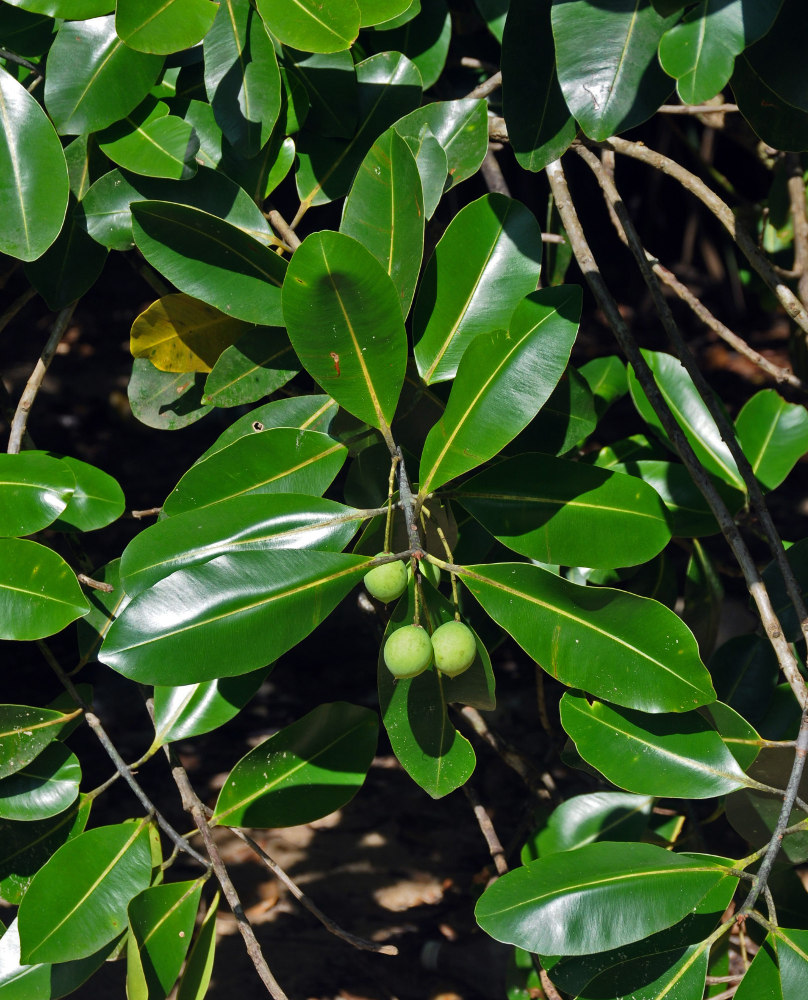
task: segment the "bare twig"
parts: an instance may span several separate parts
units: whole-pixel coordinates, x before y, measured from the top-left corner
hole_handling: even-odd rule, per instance
[[[541,236],[542,242],[546,243],[566,245],[566,240],[563,236],[556,234],[542,232]]]
[[[503,847],[487,811],[480,801],[475,790],[467,781],[463,786],[463,791],[471,806],[481,831],[486,842],[498,876],[504,875],[509,870]]]
[[[794,233],[794,272],[798,279],[798,296],[804,305],[808,304],[808,216],[806,212],[806,192],[801,163],[798,155],[790,152],[787,156],[789,175],[787,183]]]
[[[267,217],[270,224],[287,245],[289,249],[292,253],[301,245],[301,241],[296,234],[278,211],[273,209],[267,213]]]
[[[693,105],[663,105],[658,108],[658,112],[667,114],[682,115],[695,115],[717,113],[731,113],[738,112],[738,105],[731,103],[722,103],[713,105],[709,104]]]
[[[21,66],[27,69],[38,77],[42,77],[44,75],[40,67],[26,59],[4,48],[0,48],[0,58]]]
[[[346,931],[321,910],[262,847],[248,834],[237,828],[230,828],[232,833],[250,847],[263,863],[289,890],[296,899],[314,916],[319,920],[328,931],[358,949],[393,956],[400,954],[398,948],[393,945],[382,945]]]
[[[130,512],[132,518],[139,520],[144,518],[158,515],[162,511],[162,507],[147,508],[149,509],[133,510]]]
[[[77,578],[80,582],[92,588],[108,593],[114,592],[114,587],[110,584],[96,580],[84,573],[78,573]]]
[[[68,326],[77,303],[75,302],[60,311],[54,323],[47,341],[21,396],[12,422],[7,451],[10,455],[19,453],[25,432],[29,414],[48,368],[56,352],[57,347]]]
[[[486,97],[495,90],[501,86],[502,82],[502,76],[501,71],[498,71],[476,87],[465,96],[468,98],[476,99]]]
[[[418,520],[415,497],[413,495],[402,452],[399,446],[393,455],[398,457],[399,496],[404,516],[409,544],[413,555],[422,552],[423,547],[418,528]]]
[[[511,197],[511,193],[495,154],[489,145],[489,147],[481,165],[481,172],[489,192],[502,194],[507,197]]]
[[[219,883],[235,917],[249,956],[268,993],[276,1000],[289,1000],[269,968],[252,926],[245,913],[238,895],[219,852],[206,818],[204,807],[193,789],[186,773],[171,746],[167,745],[164,749],[169,760],[172,776],[180,792],[183,807],[192,817],[202,838]]]

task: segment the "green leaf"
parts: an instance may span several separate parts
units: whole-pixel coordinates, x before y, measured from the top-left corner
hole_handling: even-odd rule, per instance
[[[424,229],[424,204],[417,163],[406,142],[391,127],[376,141],[362,162],[344,206],[340,232],[354,238],[370,251],[389,275],[398,293],[402,314],[407,317],[416,287],[423,251]]]
[[[355,533],[364,513],[329,500],[293,494],[280,493],[235,497],[199,510],[195,509],[157,522],[135,537],[125,549],[121,561],[121,571],[124,587],[131,596],[135,596],[176,570],[231,552],[251,550],[315,548],[341,552]]]
[[[799,109],[784,99],[780,92],[783,80],[768,81],[770,66],[763,67],[763,76],[760,67],[753,65],[745,52],[736,59],[731,85],[733,93],[741,114],[756,134],[766,143],[784,151],[808,149],[808,112]],[[784,60],[789,66],[791,60]]]
[[[270,395],[297,375],[300,369],[286,331],[278,327],[258,327],[243,334],[237,341],[222,352],[206,380],[204,403],[225,407],[244,405]]]
[[[475,6],[488,29],[499,42],[503,42],[503,34],[506,18],[513,4],[513,0],[509,4],[509,0],[475,0]]]
[[[588,137],[599,142],[639,124],[651,116],[664,101],[670,91],[670,81],[658,65],[657,50],[660,38],[678,17],[662,18],[648,0],[613,0],[607,5],[594,5],[585,0],[553,0],[552,27],[556,52],[558,78],[566,103]]]
[[[419,477],[421,496],[494,457],[526,427],[550,396],[565,370],[577,332],[581,306],[580,286],[560,286],[532,293],[516,307],[508,330],[479,335],[472,340],[462,356],[444,414],[427,435],[422,454]]]
[[[776,656],[769,641],[760,636],[748,634],[734,637],[718,648],[707,664],[719,699],[730,706],[754,726],[762,722],[772,700],[777,682],[779,669]]]
[[[719,700],[703,707],[697,710],[712,725],[743,770],[747,770],[758,756],[761,748],[761,738],[755,730],[737,711]]]
[[[208,0],[128,0],[117,0],[115,25],[117,34],[129,47],[138,51],[161,54],[169,54],[193,47],[204,38],[213,23],[217,7]]]
[[[441,798],[462,786],[474,772],[476,756],[470,743],[453,725],[448,713],[448,692],[451,686],[462,681],[463,675],[452,681],[447,680],[432,666],[415,678],[395,680],[383,660],[384,643],[393,631],[412,623],[414,612],[414,588],[412,584],[396,606],[383,636],[377,670],[380,712],[394,753],[411,778],[433,798]],[[430,625],[434,628],[441,623],[440,616],[430,617]],[[469,671],[479,669],[475,663]]]
[[[784,481],[794,466],[808,450],[808,412],[803,405],[787,403],[774,389],[758,391],[743,407],[736,420],[735,426],[739,441],[759,481],[768,489],[774,489]]]
[[[128,908],[130,932],[127,943],[127,1000],[144,1000],[167,997],[178,976],[190,944],[204,880],[199,879],[195,881],[170,883],[152,886],[144,890],[132,899]]]
[[[360,9],[355,0],[257,0],[257,7],[269,30],[283,43],[306,51],[327,53],[348,49],[357,37],[360,26]]]
[[[187,180],[196,173],[199,139],[191,125],[181,118],[170,114],[166,103],[147,100],[128,115],[113,124],[98,135],[99,146],[106,156],[120,167],[139,175],[180,180]]]
[[[413,317],[414,355],[422,378],[428,384],[453,378],[466,348],[476,335],[508,327],[511,315],[521,299],[535,289],[540,272],[542,249],[540,228],[532,213],[520,203],[499,194],[488,194],[466,206],[453,219],[437,246],[425,269],[416,301]]]
[[[118,481],[102,470],[90,464],[69,456],[57,455],[55,456],[69,468],[75,479],[75,488],[65,509],[52,525],[63,531],[77,531],[86,532],[99,529],[112,523],[123,514],[125,507],[125,498]]]
[[[402,386],[406,366],[407,342],[398,294],[390,277],[372,254],[350,236],[323,230],[307,237],[291,259],[283,291],[283,314],[291,342],[304,368],[341,405],[355,416],[388,434]]]
[[[765,87],[771,90],[779,100],[802,112],[808,112],[808,86],[803,74],[796,70],[799,64],[795,59],[808,39],[808,26],[803,16],[804,10],[798,0],[783,0],[772,28],[744,55],[751,70],[761,78]]]
[[[410,5],[410,0],[358,0],[362,27],[367,27],[391,20],[404,12]]]
[[[664,509],[655,491],[634,478],[580,463],[538,454],[526,454],[500,462],[464,483],[455,494],[460,503],[499,540],[515,551],[544,563],[597,568],[609,568],[645,562],[660,552],[670,539]]]
[[[575,585],[533,565],[515,563],[465,566],[459,578],[498,625],[502,625],[539,665],[563,684],[582,689],[617,704],[650,712],[683,712],[716,699],[706,668],[701,663],[693,636],[676,615],[658,602],[619,591]]]
[[[777,938],[769,934],[758,949],[735,994],[738,1000],[759,1000],[764,997],[768,1000],[785,1000],[778,963]],[[797,1000],[798,994],[789,1000]]]
[[[91,609],[87,616],[77,623],[77,634],[79,650],[83,663],[95,660],[97,651],[112,622],[129,600],[122,587],[119,574],[120,559],[116,559],[93,571],[93,578],[112,587],[112,591],[90,589],[88,596]]]
[[[421,107],[396,121],[394,126],[397,132],[405,138],[417,139],[421,136],[423,127],[427,127],[443,148],[447,158],[449,179],[447,185],[449,189],[477,172],[488,148],[488,131],[487,102],[483,99],[464,98],[459,100],[436,102]]]
[[[696,637],[702,657],[706,660],[714,649],[724,605],[724,591],[721,581],[705,548],[698,540],[694,539],[685,574],[684,603],[680,615]]]
[[[714,420],[685,369],[675,357],[662,353],[643,350],[642,354],[651,369],[658,388],[692,447],[696,455],[707,470],[737,489],[745,491],[743,480]],[[628,366],[629,386],[634,404],[643,419],[668,443],[666,435],[635,375],[633,368]]]
[[[45,14],[51,17],[69,20],[82,21],[109,13],[113,6],[110,0],[7,0],[14,5],[39,14]]]
[[[75,477],[71,469],[62,461],[43,452],[30,451],[17,454],[0,454],[0,536],[17,536],[33,534],[52,523],[64,512],[76,487]]]
[[[534,952],[551,955],[584,955],[630,944],[676,923],[698,904],[710,890],[729,876],[719,862],[678,855],[651,844],[597,843],[536,860],[501,877],[483,893],[474,912],[481,927],[494,938]]]
[[[0,251],[26,261],[31,261],[41,256],[54,241],[61,230],[67,208],[69,188],[67,167],[61,145],[52,125],[36,100],[4,69],[0,68],[0,192],[2,196],[3,210],[0,226]]]
[[[596,411],[599,420],[612,405],[628,393],[627,372],[625,363],[615,355],[594,358],[580,367],[579,374],[583,377],[590,389],[594,398]]]
[[[510,0],[502,43],[502,82],[503,113],[507,125],[509,141],[519,164],[525,169],[537,172],[562,155],[576,136],[576,124],[566,105],[558,80],[550,18],[551,0],[543,0],[538,4],[531,0]]]
[[[286,270],[286,262],[263,244],[232,224],[196,208],[162,201],[143,201],[132,204],[132,227],[135,243],[149,262],[179,289],[217,308],[226,315],[250,322],[269,325],[282,323],[280,290]]]
[[[182,478],[163,505],[164,512],[169,515],[200,509],[235,497],[260,493],[303,493],[321,497],[341,468],[347,455],[347,449],[327,435],[314,431],[283,427],[268,430],[238,440],[228,447],[192,467]]]
[[[202,921],[196,938],[193,943],[187,962],[178,986],[177,1000],[203,1000],[207,992],[212,972],[216,943],[216,915],[220,895],[217,891]]]
[[[781,573],[775,561],[772,561],[763,572],[763,582],[768,591],[774,611],[778,618],[784,634],[789,641],[794,642],[798,641],[801,635],[801,626]],[[786,559],[804,596],[808,593],[808,561],[805,556],[808,551],[808,538],[803,538],[787,549]]]
[[[311,53],[284,48],[284,61],[294,78],[302,82],[310,102],[310,107],[305,120],[306,127],[313,132],[324,136],[349,138],[355,130],[358,113],[358,94],[356,72],[350,52],[344,51],[329,53]]]
[[[522,851],[522,859],[525,864],[537,858],[582,847],[588,844],[601,841],[622,841],[633,842],[640,839],[647,828],[654,800],[653,796],[641,796],[618,792],[595,792],[571,797],[554,809],[545,826],[527,842]]]
[[[81,768],[77,757],[62,743],[57,741],[47,745],[36,758],[10,776],[0,779],[0,817],[10,820],[25,821],[44,820],[62,813],[77,799],[81,774]]]
[[[177,373],[161,372],[145,359],[134,359],[132,373],[128,388],[128,398],[133,414],[140,422],[157,429],[176,430],[188,426],[205,416],[213,408],[202,403],[205,376],[201,373]]]
[[[44,820],[19,822],[0,820],[0,896],[9,905],[19,905],[35,874],[63,844],[83,831],[89,816],[91,801],[87,796],[81,796],[63,812]],[[0,971],[0,988],[2,985],[2,975]]]
[[[83,833],[64,844],[40,870],[34,878],[21,904],[18,916],[22,959],[24,963],[69,961],[89,956],[120,934],[126,928],[126,910],[129,900],[149,885],[151,874],[148,824],[141,822],[100,827]]]
[[[715,729],[697,712],[651,715],[613,707],[598,701],[589,703],[585,697],[567,692],[562,698],[561,715],[563,728],[573,740],[580,755],[617,786],[636,793],[678,798],[709,798],[737,790],[751,783]]]
[[[142,53],[130,48],[116,35],[113,15],[83,21],[69,21],[62,25],[49,52],[44,94],[45,105],[60,135],[71,135],[97,131],[122,118],[140,103],[154,84],[163,65],[161,56]]]
[[[366,570],[367,558],[321,551],[274,550],[262,552],[248,551],[224,555],[173,573],[131,601],[110,628],[98,658],[119,672],[141,683],[180,685],[247,673],[276,659],[310,633],[357,583]],[[238,627],[238,648],[233,647],[233,627]]]
[[[448,172],[448,163],[445,151],[426,125],[423,125],[418,137],[403,136],[415,158],[421,180],[425,215],[426,219],[431,218],[442,196]]]
[[[257,746],[238,762],[228,776],[215,806],[213,820],[222,825],[266,828],[291,826],[312,822],[341,808],[350,801],[362,785],[376,750],[378,729],[377,716],[372,710],[343,702],[321,705]]]
[[[418,70],[405,56],[397,52],[387,52],[372,56],[356,65],[358,113],[359,125],[350,139],[330,138],[305,129],[301,132],[297,146],[298,160],[296,183],[302,209],[327,203],[347,193],[359,166],[373,143],[387,128],[420,103],[423,85]]]
[[[688,947],[646,956],[619,964],[593,980],[579,995],[580,1000],[600,1000],[605,996],[618,995],[625,1000],[663,1000],[687,1000],[704,995],[709,956],[709,943],[705,941]]]
[[[5,3],[0,13],[0,26],[5,44],[9,50],[26,57],[33,57],[44,54],[50,46],[55,26],[52,19],[19,8],[19,0],[13,6]]]
[[[421,75],[425,91],[438,81],[445,65],[451,39],[452,29],[451,17],[445,0],[431,0],[423,5],[419,13],[405,24],[391,29],[382,27],[368,37],[368,41],[375,51],[392,50],[402,52],[415,64]]]
[[[182,182],[124,174],[117,170],[109,171],[91,186],[82,204],[84,215],[82,223],[94,240],[111,249],[128,250],[134,246],[130,206],[133,201],[160,200],[193,206],[225,220],[264,243],[269,244],[272,237],[267,223],[257,206],[246,192],[223,174],[201,167],[193,178]]]
[[[700,104],[709,100],[725,87],[732,75],[736,56],[767,33],[778,13],[783,0],[701,0],[698,4],[685,14],[681,21],[665,33],[659,44],[659,58],[662,68],[677,81],[677,90],[682,102],[689,104]]]
[[[594,398],[585,380],[571,364],[567,369],[548,400],[528,427],[507,449],[508,453],[517,454],[527,451],[536,451],[553,455],[566,454],[588,437],[596,427],[598,421]]]
[[[218,125],[232,146],[244,157],[254,157],[268,142],[281,108],[281,78],[272,42],[259,15],[247,0],[221,0],[215,20],[203,43],[205,70],[205,88]]]
[[[167,743],[188,739],[215,730],[237,715],[255,694],[269,672],[265,666],[243,675],[232,678],[222,678],[202,683],[172,687],[157,686],[154,690],[154,720],[155,734],[152,746],[159,747]]]
[[[38,639],[55,633],[88,612],[89,606],[73,571],[59,555],[50,549],[31,541],[14,538],[0,538],[0,638],[22,640]]]
[[[67,714],[42,708],[20,705],[0,705],[0,779],[7,777],[30,763],[54,740],[58,738],[62,728],[69,719],[78,713]]]

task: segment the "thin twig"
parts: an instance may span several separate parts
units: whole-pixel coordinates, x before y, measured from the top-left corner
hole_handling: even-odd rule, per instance
[[[413,555],[423,552],[423,545],[418,528],[418,520],[415,502],[401,449],[399,446],[394,453],[394,457],[398,457],[399,496],[404,516],[406,529],[409,543]]]
[[[139,520],[144,518],[158,515],[162,511],[162,507],[147,508],[149,509],[133,510],[130,513],[132,518]]]
[[[472,808],[479,827],[488,847],[490,855],[494,863],[498,876],[508,873],[508,866],[503,847],[487,811],[479,799],[475,790],[467,781],[463,786],[463,791]]]
[[[248,834],[237,828],[230,828],[230,832],[250,847],[268,869],[286,886],[294,897],[314,916],[318,919],[329,932],[345,941],[357,949],[392,956],[400,954],[398,948],[393,945],[382,945],[344,930],[321,910],[264,849]]]
[[[40,67],[26,59],[4,48],[0,48],[0,58],[21,66],[27,69],[38,77],[42,77],[44,75]]]
[[[110,584],[96,580],[84,573],[77,573],[77,579],[85,585],[103,592],[110,593],[114,591],[114,587]]]
[[[203,840],[215,873],[235,917],[249,956],[268,993],[276,1000],[289,1000],[269,968],[252,926],[245,913],[238,895],[222,859],[205,816],[204,806],[193,789],[186,773],[171,745],[166,745],[164,749],[170,763],[172,776],[180,793],[183,807],[192,817]]]
[[[481,173],[485,182],[489,192],[502,194],[510,198],[511,193],[502,171],[495,155],[490,146],[489,147],[481,165]]]
[[[806,211],[806,190],[800,158],[797,154],[791,153],[786,156],[789,174],[787,182],[794,234],[794,271],[798,279],[798,295],[804,305],[808,304],[808,215]]]
[[[502,82],[502,76],[501,71],[498,71],[481,83],[466,95],[466,99],[477,99],[486,97],[495,90],[501,86]]]
[[[73,302],[58,313],[47,341],[21,396],[12,422],[7,451],[10,454],[17,454],[20,450],[30,411],[41,385],[46,372],[56,352],[57,347],[69,324],[77,303]]]
[[[267,213],[267,217],[270,224],[287,245],[289,249],[292,253],[301,245],[301,241],[296,234],[278,211],[273,209]]]
[[[727,103],[712,105],[708,104],[694,105],[662,105],[657,109],[659,113],[685,115],[694,115],[716,113],[733,113],[739,110],[737,104]]]
[[[542,242],[546,243],[566,245],[567,241],[564,237],[558,234],[548,233],[542,232],[541,236]]]

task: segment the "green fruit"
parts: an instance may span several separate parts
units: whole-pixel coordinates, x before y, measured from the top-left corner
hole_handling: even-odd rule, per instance
[[[429,635],[421,626],[409,625],[398,629],[389,636],[385,645],[383,655],[386,666],[396,678],[412,678],[426,670],[432,659],[433,649]]]
[[[364,576],[364,584],[369,594],[384,603],[388,603],[397,599],[403,594],[407,587],[407,568],[404,562],[399,560],[374,567]],[[384,552],[377,555],[385,555]]]
[[[473,632],[464,623],[457,621],[449,621],[440,626],[432,635],[432,642],[436,667],[442,673],[450,677],[455,677],[462,673],[470,667],[477,655],[476,639]]]

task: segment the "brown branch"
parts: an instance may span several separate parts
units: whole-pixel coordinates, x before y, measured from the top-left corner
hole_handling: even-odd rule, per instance
[[[794,234],[794,272],[798,279],[798,293],[803,305],[808,304],[808,216],[806,212],[806,192],[801,163],[798,155],[790,152],[787,156],[789,175],[787,182]]]
[[[230,828],[230,832],[249,846],[262,862],[289,890],[295,898],[314,916],[318,919],[329,932],[340,938],[357,949],[392,956],[400,954],[398,948],[393,945],[382,945],[346,931],[321,910],[262,847],[248,834],[237,828]]]
[[[486,97],[495,90],[501,86],[502,82],[502,76],[501,71],[498,71],[467,94],[465,98],[477,99]]]
[[[102,591],[106,593],[110,593],[114,591],[114,587],[110,584],[96,580],[84,573],[78,573],[77,578],[80,582],[89,587]]]
[[[659,113],[679,115],[694,115],[718,113],[733,113],[738,112],[738,105],[731,103],[721,103],[713,105],[709,104],[693,105],[662,105],[657,109]]]
[[[162,511],[162,507],[147,508],[149,509],[135,510],[130,511],[131,517],[138,520],[148,517],[157,515]]]
[[[511,193],[502,171],[495,155],[490,146],[489,147],[481,165],[481,173],[485,182],[489,192],[502,194],[510,198]]]
[[[267,213],[267,218],[270,224],[273,228],[280,236],[287,246],[291,254],[301,245],[301,241],[296,234],[278,211],[273,209]]]
[[[471,726],[474,731],[492,748],[508,767],[515,771],[531,791],[539,797],[545,799],[553,799],[557,790],[550,774],[542,774],[535,766],[531,760],[505,742],[500,735],[493,730],[478,711],[470,706],[464,706],[457,711]]]
[[[508,870],[505,852],[488,813],[470,783],[466,782],[462,787],[465,795],[472,807],[476,820],[486,842],[498,876],[506,874]]]
[[[60,311],[53,325],[48,339],[20,398],[12,422],[7,451],[10,455],[19,453],[26,428],[29,414],[48,368],[56,352],[58,345],[68,326],[77,303],[74,302]]]

